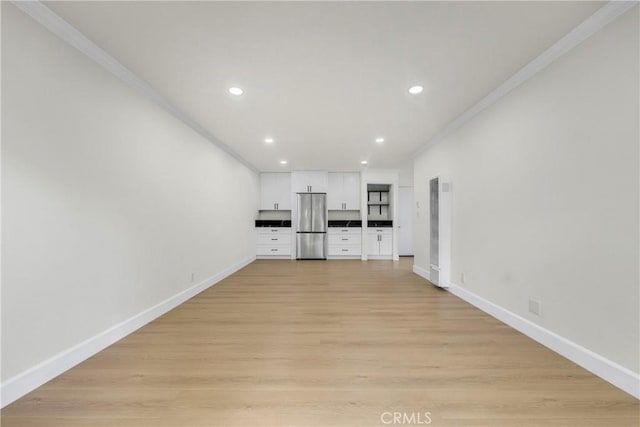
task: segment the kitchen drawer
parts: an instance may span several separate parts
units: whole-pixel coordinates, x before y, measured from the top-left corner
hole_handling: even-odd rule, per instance
[[[360,245],[361,243],[361,234],[352,234],[342,233],[340,234],[329,234],[329,245],[335,244],[344,246],[345,245],[351,245],[355,244]]]
[[[346,227],[342,228],[334,227],[329,227],[328,230],[328,234],[331,235],[342,235],[346,234],[353,235],[360,235],[361,233],[361,228],[354,228],[356,227],[350,228]]]
[[[291,255],[291,246],[289,245],[267,246],[265,245],[258,245],[257,248],[256,254],[259,256],[277,255],[280,256]]]
[[[328,256],[361,256],[361,245],[346,245],[342,246],[338,245],[329,245],[328,250]]]
[[[390,227],[379,227],[375,228],[368,228],[368,233],[379,233],[383,235],[392,235],[393,229]]]
[[[257,226],[256,231],[258,235],[291,235],[291,228],[289,227],[258,227]]]
[[[257,234],[257,245],[272,246],[283,245],[285,244],[290,245],[291,241],[291,234],[282,234],[275,233],[271,234]]]

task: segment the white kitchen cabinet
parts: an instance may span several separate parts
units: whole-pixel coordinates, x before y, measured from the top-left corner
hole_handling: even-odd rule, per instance
[[[379,255],[379,236],[377,232],[368,229],[367,234],[367,239],[366,243],[367,247],[367,255]]]
[[[392,233],[390,228],[388,231],[390,232],[381,234],[379,251],[379,255],[384,256],[392,256],[393,248],[392,239]]]
[[[259,257],[284,257],[289,258],[291,254],[291,246],[292,232],[290,227],[258,227],[256,230],[257,241],[256,246],[256,255]]]
[[[328,178],[327,210],[343,210],[344,205],[342,200],[343,188],[343,173],[329,173]]]
[[[343,173],[341,172],[328,173],[328,187],[327,204],[329,210],[360,210],[360,174],[356,172]]]
[[[369,228],[367,231],[367,255],[373,257],[379,257],[387,259],[391,259],[393,250],[393,233],[392,228]]]
[[[262,173],[260,176],[260,186],[261,190],[260,201],[260,210],[291,210],[291,173]]]
[[[328,232],[328,256],[331,257],[341,258],[348,257],[360,257],[362,252],[361,247],[361,228],[345,228],[329,227]]]
[[[293,192],[298,193],[305,193],[309,192],[318,193],[328,193],[328,173],[324,171],[296,171],[292,173],[293,188]]]
[[[360,210],[361,200],[360,193],[361,195],[361,189],[360,174],[356,172],[343,173],[344,180],[343,189],[343,196],[346,210]]]

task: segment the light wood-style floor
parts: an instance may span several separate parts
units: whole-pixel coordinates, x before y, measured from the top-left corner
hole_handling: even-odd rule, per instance
[[[32,426],[383,426],[394,417],[385,412],[401,412],[425,425],[428,411],[433,426],[639,426],[639,401],[443,290],[437,289],[411,272],[412,258],[399,261],[331,261],[327,262],[258,261],[2,410],[2,427]]]

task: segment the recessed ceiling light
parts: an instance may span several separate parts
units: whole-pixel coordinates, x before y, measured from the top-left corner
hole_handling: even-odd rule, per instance
[[[242,89],[238,87],[232,87],[227,91],[232,94],[238,96],[243,94],[244,93],[243,89]]]
[[[365,160],[362,160],[361,163],[362,165],[366,165],[369,163]]]
[[[264,142],[268,144],[270,144],[274,142],[274,139],[269,137],[267,138],[265,138]]]
[[[384,142],[384,138],[380,137],[378,138],[376,138],[375,141],[377,143],[382,143]]]
[[[281,159],[280,164],[285,165],[287,164],[287,161],[286,160],[282,160]]]
[[[412,94],[418,94],[422,92],[423,91],[423,87],[419,85],[417,85],[409,88],[409,92]]]

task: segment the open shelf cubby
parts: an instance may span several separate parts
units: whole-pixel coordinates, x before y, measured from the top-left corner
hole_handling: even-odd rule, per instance
[[[367,193],[367,203],[368,215],[371,215],[371,207],[378,207],[380,216],[382,213],[383,207],[389,207],[389,190],[388,186],[379,186],[369,185]]]

